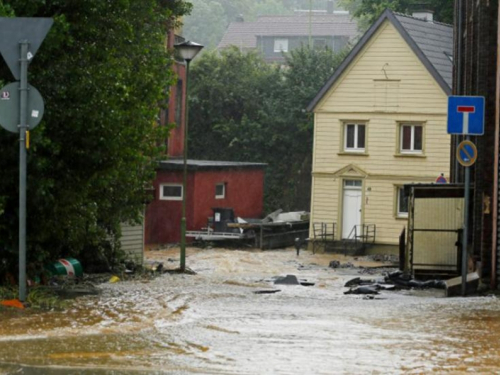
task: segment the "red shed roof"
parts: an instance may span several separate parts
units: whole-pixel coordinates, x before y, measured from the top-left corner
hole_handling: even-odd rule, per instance
[[[243,162],[221,161],[195,160],[189,160],[188,158],[187,163],[188,170],[198,170],[231,169],[263,169],[268,165],[265,163]],[[183,159],[170,159],[172,160],[160,161],[158,169],[163,170],[183,170],[184,163]]]

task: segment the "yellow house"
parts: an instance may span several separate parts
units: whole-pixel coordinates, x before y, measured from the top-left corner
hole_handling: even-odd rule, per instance
[[[440,175],[449,176],[450,156],[450,137],[447,133],[447,102],[452,86],[453,27],[432,21],[432,14],[422,13],[411,16],[398,14],[386,10],[377,21],[364,35],[307,108],[315,113],[310,236],[314,238],[314,223],[335,223],[336,239],[352,239],[356,236],[361,242],[368,233],[376,245],[397,245],[401,231],[407,225],[408,207],[402,186],[407,183],[433,183]]]

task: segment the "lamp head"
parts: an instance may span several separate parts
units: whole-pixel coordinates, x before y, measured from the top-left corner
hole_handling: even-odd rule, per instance
[[[185,41],[174,46],[177,51],[178,51],[180,56],[185,60],[189,62],[194,59],[194,58],[204,47],[203,45],[189,41]]]

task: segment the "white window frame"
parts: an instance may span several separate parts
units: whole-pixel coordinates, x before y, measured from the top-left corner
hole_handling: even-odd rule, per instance
[[[184,190],[183,188],[183,184],[173,183],[166,183],[160,185],[160,191],[159,196],[160,200],[178,201],[182,201],[183,199]],[[180,196],[165,196],[164,193],[164,189],[162,189],[166,186],[180,187],[181,191],[181,192]]]
[[[350,179],[344,179],[344,189],[362,189],[362,180]]]
[[[215,193],[216,191],[215,198],[218,199],[224,199],[226,195],[226,184],[224,183],[217,183],[215,186]],[[218,186],[222,186],[223,192],[222,190],[222,195],[217,195],[217,187],[220,187]]]
[[[404,124],[404,123],[400,125],[399,138],[400,136],[399,152],[402,154],[423,154],[424,146],[424,126],[421,124]],[[411,129],[410,149],[409,150],[405,149],[403,149],[403,131],[404,127],[410,127]],[[421,149],[419,150],[415,150],[415,128],[417,127],[421,127],[422,129],[422,142]]]
[[[274,41],[274,51],[275,53],[288,52],[288,39],[286,38],[275,38]],[[284,48],[279,48],[282,47]]]
[[[402,190],[404,195],[404,187],[402,186],[397,186],[396,189],[396,216],[399,218],[408,218],[408,211],[406,212],[400,211],[400,207],[401,193]]]
[[[367,128],[365,123],[344,123],[344,146],[343,148],[344,152],[366,153],[367,133]],[[348,126],[352,126],[350,125],[354,125],[354,147],[348,147],[347,144],[348,130],[347,132]],[[358,143],[359,141],[358,136],[358,132],[359,126],[363,126],[365,131],[365,143],[363,148],[358,147]]]

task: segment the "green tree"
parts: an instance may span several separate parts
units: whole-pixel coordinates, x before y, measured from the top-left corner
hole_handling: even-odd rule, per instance
[[[416,10],[429,9],[435,11],[435,20],[440,22],[452,24],[454,13],[454,2],[449,0],[428,0],[424,1],[418,0],[339,0],[340,5],[351,12],[358,20],[361,29],[365,30],[374,23],[376,19],[380,16],[385,9],[390,9],[399,12],[409,14]]]
[[[330,49],[316,50],[306,47],[296,50],[287,56],[288,68],[284,69],[266,64],[259,55],[253,53],[243,54],[235,48],[222,51],[220,55],[213,52],[205,54],[193,64],[190,97],[190,157],[202,159],[229,160],[269,163],[266,175],[265,206],[267,212],[279,208],[290,210],[309,210],[310,198],[311,164],[313,129],[312,114],[306,111],[307,106],[343,59],[343,54],[335,54]]]
[[[28,163],[28,260],[42,262],[52,258],[66,255],[95,257],[96,251],[112,256],[118,247],[119,222],[136,220],[146,198],[145,188],[150,184],[154,176],[155,161],[163,151],[161,147],[169,129],[157,126],[159,103],[164,101],[165,89],[173,80],[171,55],[163,48],[167,29],[175,23],[175,19],[189,10],[189,4],[179,0],[104,1],[100,0],[14,0],[1,2],[0,11],[10,16],[35,17],[54,17],[54,25],[29,68],[30,83],[39,89],[45,99],[46,109],[42,123],[32,131]],[[0,130],[0,146],[2,150],[0,189],[0,223],[0,257],[14,260],[17,247],[18,136]],[[4,82],[12,79],[8,70],[2,63],[0,79]]]
[[[184,20],[183,30],[183,34],[187,39],[192,40],[205,46],[206,49],[211,49],[217,47],[229,23],[226,11],[218,1],[204,0],[192,0],[194,6],[190,16]]]

